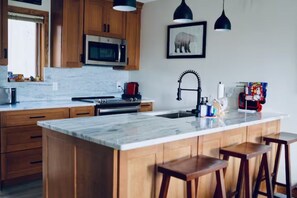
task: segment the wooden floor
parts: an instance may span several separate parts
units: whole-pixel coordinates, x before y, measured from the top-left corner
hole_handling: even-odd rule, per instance
[[[4,187],[0,193],[0,198],[42,198],[42,180],[35,180],[37,181],[30,182],[23,184],[13,186],[9,187]]]

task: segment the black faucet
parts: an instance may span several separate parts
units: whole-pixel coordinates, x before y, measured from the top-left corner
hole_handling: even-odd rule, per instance
[[[196,109],[193,109],[192,112],[194,112],[196,117],[200,117],[201,110],[200,106],[201,94],[202,89],[201,88],[201,83],[199,75],[196,71],[192,70],[185,70],[180,76],[178,81],[179,85],[177,91],[177,100],[182,100],[181,95],[181,91],[196,91],[197,93],[197,100]],[[186,74],[190,74],[188,73],[193,74],[196,76],[198,83],[198,88],[196,89],[185,89],[181,88],[182,77],[183,78]]]

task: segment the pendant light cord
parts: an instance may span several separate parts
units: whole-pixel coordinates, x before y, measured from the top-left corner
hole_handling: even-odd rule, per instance
[[[223,12],[224,10],[224,6],[225,0],[223,0]]]

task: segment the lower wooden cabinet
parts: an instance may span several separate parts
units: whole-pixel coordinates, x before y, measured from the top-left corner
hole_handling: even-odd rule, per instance
[[[244,128],[240,128],[212,134],[208,135],[200,136],[198,145],[199,143],[198,153],[201,154],[218,158],[220,158],[219,149],[223,147],[229,146],[245,142],[246,140],[246,127],[242,127]],[[233,192],[235,190],[238,173],[239,168],[240,160],[232,158],[230,158],[227,169],[225,182],[226,186],[226,192],[229,193]],[[199,179],[199,186],[201,186],[199,189],[199,197],[212,197],[215,190],[216,184],[215,173],[206,175]],[[206,189],[205,186],[209,186]]]
[[[43,129],[44,154],[44,175],[44,193],[45,197],[97,197],[132,198],[150,198],[159,197],[162,175],[158,173],[157,166],[161,164],[179,159],[192,157],[201,154],[220,158],[219,148],[241,143],[253,138],[260,128],[263,133],[279,133],[279,121],[275,121],[259,125],[249,126],[191,138],[125,151],[119,151],[76,138],[52,131],[47,129]],[[239,168],[239,160],[230,158],[226,172],[226,176],[225,181],[228,195],[235,190]],[[214,174],[210,174],[199,178],[199,195],[196,197],[212,198],[216,185],[216,180]],[[169,188],[168,197],[173,198],[181,198],[186,197],[185,191],[186,187],[184,182],[171,178]],[[251,176],[255,173],[251,171]]]
[[[153,109],[153,103],[151,102],[144,102],[140,104],[140,112],[146,112],[154,110]]]
[[[40,148],[42,145],[42,128],[38,126],[25,126],[21,127],[1,128],[1,153],[20,151],[35,148]]]
[[[7,153],[1,154],[2,169],[1,174],[1,180],[13,179],[16,178],[24,176],[36,174],[41,173],[42,169],[42,149],[40,148],[36,148],[38,149],[33,149],[22,151]]]
[[[95,112],[94,106],[88,106],[86,107],[74,107],[70,108],[70,118],[81,117],[83,117],[94,116]]]
[[[0,186],[7,181],[18,179],[19,181],[26,180],[29,176],[42,173],[42,128],[36,125],[37,121],[55,119],[61,119],[88,116],[94,116],[94,106],[82,106],[84,107],[61,108],[15,111],[3,112],[1,113],[0,134],[1,161]]]

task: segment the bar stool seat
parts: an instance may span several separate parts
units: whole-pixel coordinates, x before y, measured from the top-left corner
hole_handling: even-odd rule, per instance
[[[291,170],[290,153],[290,149],[289,145],[293,143],[297,142],[297,134],[290,133],[286,132],[280,132],[282,133],[268,135],[263,137],[263,141],[265,141],[266,145],[270,145],[270,143],[276,143],[277,145],[277,149],[272,176],[272,182],[273,192],[275,189],[276,184],[286,187],[286,193],[287,197],[292,197],[292,189],[297,186],[292,186],[291,179]],[[286,180],[286,184],[281,183],[277,182],[277,177],[279,165],[281,150],[283,144],[285,148],[285,164]],[[261,174],[258,177],[255,190],[255,194],[266,194],[258,190],[261,182],[263,178]],[[262,171],[262,166],[259,172],[259,175]]]
[[[240,164],[240,168],[237,182],[236,191],[231,194],[232,198],[234,196],[237,198],[241,197],[240,196],[241,188],[242,186],[243,178],[245,178],[245,197],[248,198],[252,196],[252,190],[250,177],[249,172],[249,159],[262,155],[261,166],[265,167],[265,175],[267,175],[266,179],[267,191],[268,197],[273,197],[271,182],[271,178],[269,170],[267,154],[271,150],[271,146],[264,145],[255,143],[246,142],[240,144],[223,148],[220,149],[220,154],[223,154],[223,159],[225,160],[229,160],[229,157],[233,157],[240,158],[241,160]],[[226,173],[226,169],[225,168],[224,173]]]
[[[226,198],[225,186],[223,176],[223,168],[227,167],[228,162],[223,160],[202,155],[198,155],[198,156],[187,159],[166,163],[158,166],[158,171],[163,173],[163,177],[159,198],[165,198],[167,195],[170,179],[170,177],[174,177],[186,181],[187,185],[187,197],[189,198],[197,196],[198,182],[199,177],[216,171],[217,187],[219,190],[220,197]],[[195,192],[192,188],[192,183],[195,179]]]

